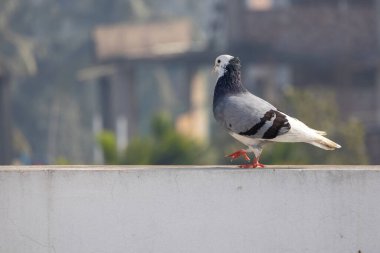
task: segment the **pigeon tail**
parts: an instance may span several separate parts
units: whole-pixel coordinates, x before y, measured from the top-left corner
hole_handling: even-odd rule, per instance
[[[341,147],[340,145],[332,141],[331,140],[320,135],[319,134],[316,140],[309,142],[309,143],[322,149],[329,150],[334,150]]]
[[[326,135],[328,134],[324,131],[313,129],[311,130],[314,130],[317,134],[325,136]]]

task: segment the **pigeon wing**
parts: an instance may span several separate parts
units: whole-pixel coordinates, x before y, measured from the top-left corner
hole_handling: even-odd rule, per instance
[[[217,120],[226,128],[230,131],[246,137],[265,139],[272,139],[289,131],[290,125],[286,115],[277,110],[274,106],[258,97],[257,97],[250,93],[245,93],[243,94],[233,95],[225,97],[219,108],[216,108],[217,116]]]

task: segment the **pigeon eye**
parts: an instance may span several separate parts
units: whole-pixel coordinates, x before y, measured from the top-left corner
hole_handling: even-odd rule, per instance
[[[218,58],[217,63],[220,63],[222,61],[219,59]]]

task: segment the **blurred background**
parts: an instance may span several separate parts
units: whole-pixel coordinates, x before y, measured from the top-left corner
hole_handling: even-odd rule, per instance
[[[212,99],[216,78],[211,72],[215,57],[225,53],[240,57],[243,65],[243,81],[251,92],[269,101],[283,111],[300,119],[314,128],[328,131],[328,137],[344,146],[341,150],[329,152],[304,144],[282,144],[268,145],[264,150],[261,162],[271,164],[380,164],[380,0],[202,0],[1,0],[0,5],[0,164],[230,164],[224,156],[243,147],[217,125],[212,115]]]

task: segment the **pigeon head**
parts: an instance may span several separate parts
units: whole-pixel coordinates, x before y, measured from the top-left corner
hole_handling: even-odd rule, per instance
[[[230,70],[232,68],[238,68],[239,71],[240,69],[240,60],[236,57],[234,57],[230,55],[221,55],[216,58],[214,68],[214,72],[218,73],[218,77],[220,77],[224,75],[226,71]]]
[[[236,93],[246,92],[246,90],[243,86],[241,80],[241,67],[239,58],[229,55],[221,55],[216,58],[214,68],[214,72],[218,73],[217,85],[216,83],[214,94],[214,100],[224,96],[228,94],[238,94]]]

